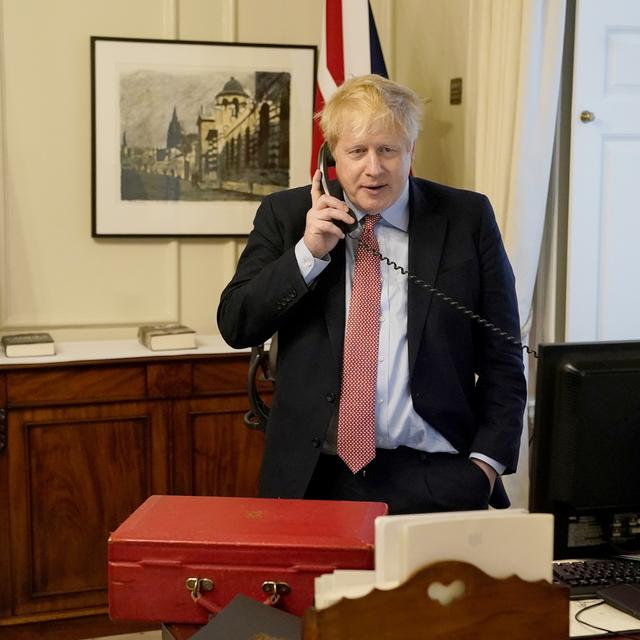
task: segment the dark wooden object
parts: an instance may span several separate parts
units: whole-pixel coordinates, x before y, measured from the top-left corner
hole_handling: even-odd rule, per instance
[[[442,562],[427,567],[417,572],[405,583],[394,589],[384,591],[376,590],[359,599],[344,599],[323,610],[308,609],[303,620],[303,640],[451,640],[494,640],[499,637],[514,640],[526,640],[543,637],[547,640],[566,640],[569,635],[569,607],[568,590],[542,581],[531,583],[515,577],[499,580],[490,577],[470,564],[458,562]],[[446,605],[430,598],[428,592],[430,585],[439,583],[447,587],[459,579],[465,584],[464,595]]]
[[[248,405],[246,386],[249,354],[195,355],[32,365],[9,364],[0,368],[0,437],[5,444],[0,450],[0,636],[14,625],[88,616],[105,617],[107,597],[106,552],[108,535],[151,494],[255,496],[263,444],[263,433],[248,430],[242,420]]]

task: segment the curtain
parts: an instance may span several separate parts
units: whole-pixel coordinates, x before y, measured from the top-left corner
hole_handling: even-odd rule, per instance
[[[488,195],[493,204],[511,262],[515,271],[523,342],[527,343],[531,326],[533,297],[547,207],[560,83],[566,2],[562,0],[486,0],[472,3],[470,55],[474,56],[469,62],[470,90],[476,105],[467,124],[473,136],[467,156],[467,180],[472,188]],[[522,437],[518,473],[504,479],[514,507],[528,507],[528,437]]]

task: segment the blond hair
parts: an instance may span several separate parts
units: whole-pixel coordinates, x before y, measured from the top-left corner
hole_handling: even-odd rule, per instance
[[[352,127],[359,134],[379,128],[397,130],[405,136],[408,144],[414,144],[420,130],[424,106],[423,100],[411,89],[378,75],[371,74],[351,78],[347,80],[333,93],[320,112],[315,116],[318,120],[325,139],[333,152],[341,134],[347,126]]]

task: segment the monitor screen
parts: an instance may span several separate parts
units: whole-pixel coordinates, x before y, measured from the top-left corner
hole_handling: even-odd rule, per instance
[[[640,551],[640,341],[619,342],[567,343],[540,345],[537,371],[535,415],[531,449],[530,511],[552,513],[555,518],[554,558],[590,557]]]

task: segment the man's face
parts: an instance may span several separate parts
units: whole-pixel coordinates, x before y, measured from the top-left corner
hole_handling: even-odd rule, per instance
[[[361,211],[370,214],[378,213],[389,207],[399,198],[409,174],[415,146],[406,140],[405,135],[393,130],[376,130],[360,133],[347,126],[339,138],[333,153],[336,163],[336,175],[344,191],[352,203]]]

